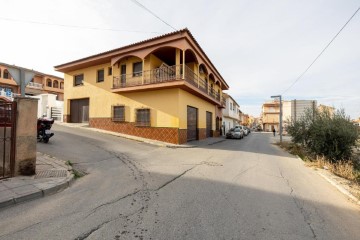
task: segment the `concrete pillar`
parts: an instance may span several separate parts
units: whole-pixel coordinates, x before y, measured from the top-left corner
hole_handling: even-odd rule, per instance
[[[142,59],[142,85],[144,85],[144,72],[145,74],[144,70],[145,64],[145,59]]]
[[[181,51],[180,49],[176,49],[175,61],[176,75],[177,77],[180,76],[181,70],[180,62],[181,56]]]
[[[187,50],[182,50],[183,56],[182,55],[183,59],[183,64],[182,68],[183,66],[183,72],[182,70],[183,75],[182,73],[182,79],[185,79],[185,51]]]
[[[36,162],[37,133],[37,115],[38,99],[30,98],[19,97],[13,100],[17,102],[17,111],[16,134],[16,139],[15,170],[14,172],[15,176],[22,175],[31,175],[35,174]]]
[[[199,71],[200,66],[198,63],[197,70],[197,77],[198,89],[200,86],[200,82],[199,78],[200,80],[200,74],[199,76],[200,72],[199,73],[200,69]]]

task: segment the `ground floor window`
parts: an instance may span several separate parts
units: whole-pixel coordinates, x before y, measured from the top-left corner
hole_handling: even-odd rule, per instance
[[[136,109],[136,126],[147,127],[149,127],[151,125],[150,122],[150,109]]]
[[[119,121],[121,122],[125,121],[125,106],[112,106],[112,121]]]

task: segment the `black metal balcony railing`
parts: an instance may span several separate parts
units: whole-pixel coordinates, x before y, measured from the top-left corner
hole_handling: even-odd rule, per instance
[[[192,85],[197,88],[204,93],[220,102],[220,94],[218,93],[212,88],[208,90],[208,87],[206,81],[202,79],[196,74],[187,66],[185,66],[185,72],[184,79],[182,79],[183,75],[183,68],[182,63],[181,65],[167,66],[163,66],[159,68],[130,74],[123,74],[119,76],[113,76],[113,89],[125,88],[130,87],[161,83],[168,82],[179,81],[184,80]]]

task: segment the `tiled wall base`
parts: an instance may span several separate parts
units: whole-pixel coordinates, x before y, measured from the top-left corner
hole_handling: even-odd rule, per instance
[[[187,142],[187,129],[179,129],[179,144],[183,144]]]
[[[215,130],[211,132],[214,132],[212,133],[213,137],[219,137],[220,135],[220,131],[219,130]]]
[[[89,126],[92,127],[110,131],[112,131],[121,133],[141,137],[161,141],[175,144],[179,144],[184,143],[182,138],[180,141],[179,132],[184,132],[176,128],[168,128],[146,127],[136,127],[134,123],[113,122],[110,118],[90,118],[89,122]]]
[[[206,139],[206,128],[198,128],[198,138],[199,140]]]

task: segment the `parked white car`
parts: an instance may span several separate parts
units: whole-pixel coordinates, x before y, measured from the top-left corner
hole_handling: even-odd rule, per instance
[[[233,138],[238,139],[242,139],[244,136],[244,132],[239,128],[234,127],[236,128],[231,128],[226,134],[226,138],[228,138],[232,139]]]
[[[249,130],[245,127],[241,125],[238,125],[234,127],[236,128],[240,128],[242,131],[245,137],[246,136],[249,134]]]

